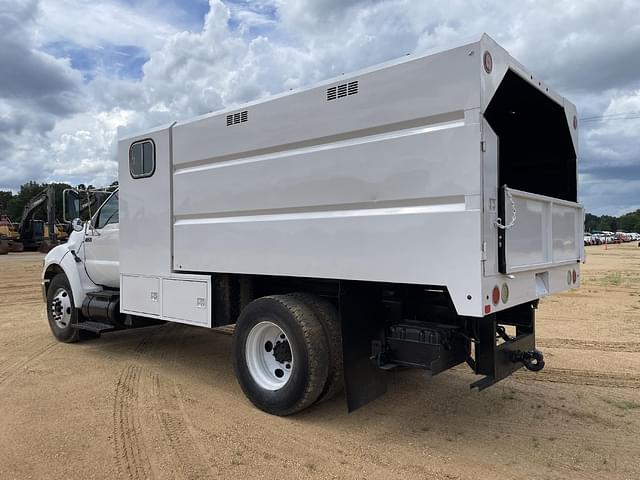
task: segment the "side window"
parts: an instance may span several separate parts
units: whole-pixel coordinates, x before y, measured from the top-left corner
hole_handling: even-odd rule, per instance
[[[129,151],[129,161],[130,173],[133,178],[142,178],[152,176],[155,170],[155,146],[152,140],[143,140],[132,144]]]
[[[119,216],[118,193],[115,193],[107,200],[100,210],[97,215],[95,227],[96,229],[100,229],[109,224],[119,223]]]

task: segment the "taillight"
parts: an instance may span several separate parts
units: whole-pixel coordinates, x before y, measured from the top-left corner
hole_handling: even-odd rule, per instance
[[[501,296],[502,302],[506,304],[509,298],[509,288],[507,284],[505,282],[502,286],[501,292]]]
[[[497,286],[498,285],[494,286],[492,293],[492,301],[494,305],[497,305],[499,303],[501,294],[500,291],[499,287]]]
[[[577,279],[577,274],[576,270],[573,270],[572,275],[572,279],[574,284],[576,283]]]

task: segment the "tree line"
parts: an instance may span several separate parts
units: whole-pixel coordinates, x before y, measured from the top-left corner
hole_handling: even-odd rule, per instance
[[[604,231],[610,231],[615,232],[619,231],[630,232],[636,232],[640,233],[640,209],[636,210],[637,211],[627,213],[618,217],[607,215],[598,216],[588,213],[585,215],[585,232]]]

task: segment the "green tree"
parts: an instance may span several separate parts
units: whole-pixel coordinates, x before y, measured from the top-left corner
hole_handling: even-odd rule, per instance
[[[624,231],[629,232],[640,232],[640,210],[636,210],[636,211],[625,214],[621,216],[618,220],[619,228]]]
[[[10,191],[0,191],[0,215],[8,215],[8,208],[10,202],[14,194]]]
[[[589,213],[586,213],[585,218],[585,224],[584,228],[585,232],[592,232],[598,230],[599,230],[599,217]]]
[[[11,198],[8,207],[8,214],[14,222],[19,222],[21,218],[23,209],[30,199],[37,195],[45,188],[46,184],[33,181],[29,181],[21,186],[19,192]],[[34,218],[42,218],[42,210],[38,209],[34,214]]]

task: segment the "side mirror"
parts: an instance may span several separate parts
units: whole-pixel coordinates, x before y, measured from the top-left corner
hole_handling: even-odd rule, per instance
[[[80,195],[77,190],[71,189],[67,189],[63,191],[63,218],[65,222],[75,221],[75,219],[79,220],[80,214]],[[75,231],[75,225],[74,228]]]
[[[73,230],[78,232],[83,230],[84,226],[84,222],[79,218],[75,218],[71,221],[71,225]]]

